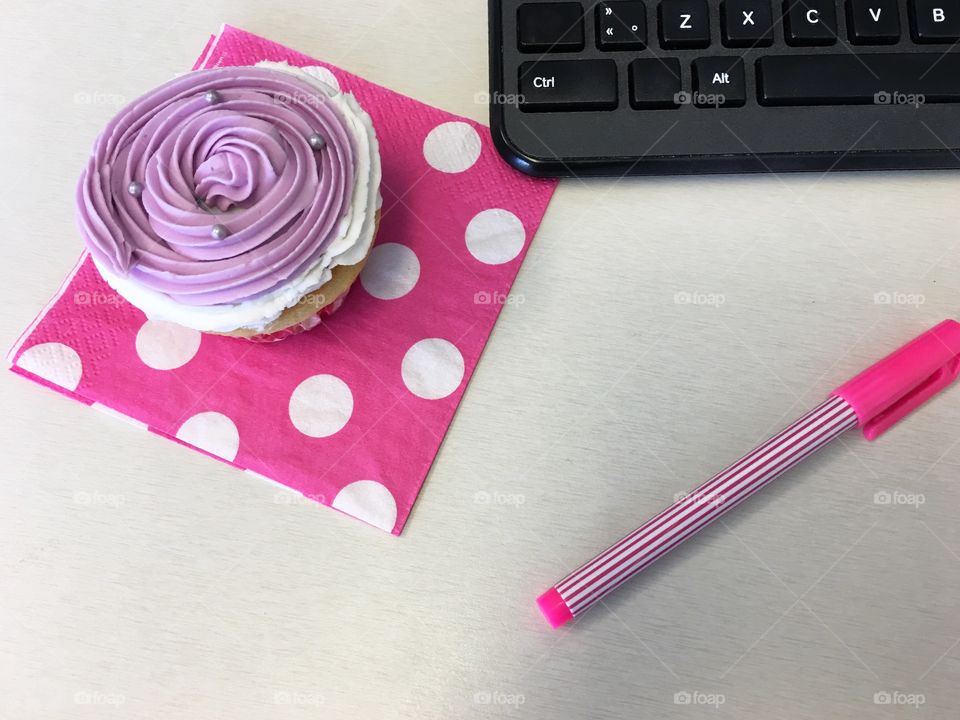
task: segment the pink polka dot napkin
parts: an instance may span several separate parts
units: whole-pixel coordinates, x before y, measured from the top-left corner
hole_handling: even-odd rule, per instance
[[[264,59],[311,67],[329,83],[355,95],[371,116],[379,138],[383,162],[383,204],[380,230],[369,263],[341,309],[312,331],[269,345],[212,336],[148,319],[110,290],[85,254],[45,309],[20,338],[8,356],[13,371],[237,467],[248,475],[273,481],[393,534],[400,534],[556,185],[515,173],[498,158],[485,127],[421,103],[241,30],[225,26],[209,43],[196,67],[251,65]]]

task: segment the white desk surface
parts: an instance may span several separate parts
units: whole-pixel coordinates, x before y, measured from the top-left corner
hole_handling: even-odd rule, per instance
[[[0,373],[0,718],[484,718],[953,718],[960,703],[960,387],[949,392],[872,446],[854,434],[748,502],[572,626],[551,632],[534,608],[534,597],[570,569],[718,469],[862,367],[944,317],[960,316],[960,173],[947,172],[648,179],[562,183],[514,288],[525,303],[506,306],[402,538],[394,538],[318,505],[276,503],[273,488],[247,481],[231,469],[6,373]],[[0,336],[8,347],[58,286],[79,252],[70,195],[94,136],[116,107],[75,102],[78,93],[135,96],[192,64],[209,34],[226,20],[445,109],[486,121],[474,95],[486,89],[486,3],[438,3],[422,0],[286,3],[247,0],[87,2],[9,0],[0,5],[0,170],[5,240],[0,247]],[[676,303],[677,293],[720,294],[720,306]],[[917,495],[918,505],[874,503],[881,491]],[[122,505],[76,503],[77,491],[120,497]],[[521,504],[476,503],[478,492],[519,495]],[[877,293],[921,296],[916,304],[874,302]],[[896,705],[875,705],[875,693],[890,693]]]

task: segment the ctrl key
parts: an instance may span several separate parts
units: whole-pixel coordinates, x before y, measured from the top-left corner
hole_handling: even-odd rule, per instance
[[[519,69],[519,108],[526,112],[604,110],[616,109],[618,103],[617,74],[616,63],[612,60],[580,60],[537,61],[522,63]]]

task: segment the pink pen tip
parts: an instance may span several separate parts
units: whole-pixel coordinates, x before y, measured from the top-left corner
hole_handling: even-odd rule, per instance
[[[542,613],[549,623],[552,628],[558,628],[573,618],[573,616],[565,602],[555,587],[552,587],[537,598],[537,603]]]

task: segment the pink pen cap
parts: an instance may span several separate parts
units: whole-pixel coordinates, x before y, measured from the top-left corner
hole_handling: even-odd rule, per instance
[[[556,587],[552,587],[537,597],[537,604],[543,615],[547,620],[551,627],[555,629],[563,625],[574,617],[572,613],[560,594]]]
[[[855,409],[864,436],[869,440],[873,440],[952,383],[960,374],[960,323],[954,320],[945,320],[903,346],[836,389],[832,394],[842,398]]]

